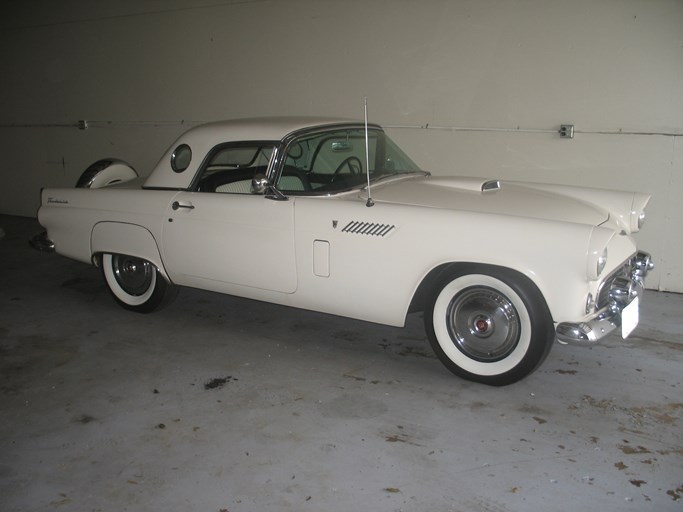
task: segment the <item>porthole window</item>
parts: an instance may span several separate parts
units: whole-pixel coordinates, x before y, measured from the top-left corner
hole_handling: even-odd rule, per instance
[[[187,169],[191,161],[192,156],[192,152],[190,147],[186,144],[182,144],[177,147],[174,151],[171,157],[171,165],[173,170],[177,173],[182,172]]]

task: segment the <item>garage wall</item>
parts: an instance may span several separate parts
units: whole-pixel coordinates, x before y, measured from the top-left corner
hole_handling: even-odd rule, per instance
[[[100,157],[115,156],[131,162],[141,174],[147,174],[174,137],[196,122],[245,116],[303,114],[362,117],[363,97],[368,97],[371,120],[382,124],[416,161],[435,174],[483,176],[639,190],[653,193],[645,230],[638,235],[640,245],[654,254],[657,267],[647,286],[683,293],[683,141],[683,3],[679,0],[421,0],[348,0],[344,2],[325,0],[134,0],[111,2],[26,0],[6,5],[0,25],[0,57],[4,67],[0,98],[1,213],[34,216],[42,186],[72,186],[85,168]],[[575,124],[577,133],[573,140],[561,139],[556,132],[561,123]],[[77,120],[88,120],[88,130],[78,130]]]

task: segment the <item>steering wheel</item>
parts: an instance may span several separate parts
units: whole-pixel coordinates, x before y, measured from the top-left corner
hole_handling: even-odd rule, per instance
[[[345,167],[349,168],[350,174],[362,174],[362,164],[359,158],[355,156],[350,156],[345,159],[339,164],[334,172],[330,182],[333,182]]]

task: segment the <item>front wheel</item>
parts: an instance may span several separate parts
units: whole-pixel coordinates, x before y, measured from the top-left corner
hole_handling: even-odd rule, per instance
[[[173,296],[174,288],[160,274],[157,268],[150,262],[142,259],[126,255],[116,254],[103,254],[101,261],[102,272],[109,290],[117,302],[126,309],[143,313],[147,313],[156,309]]]
[[[496,386],[506,385],[518,381],[536,369],[546,357],[554,340],[553,323],[545,301],[536,286],[526,277],[513,271],[497,267],[480,267],[471,266],[452,269],[445,272],[434,289],[425,311],[425,326],[431,346],[444,365],[455,374],[465,379]]]

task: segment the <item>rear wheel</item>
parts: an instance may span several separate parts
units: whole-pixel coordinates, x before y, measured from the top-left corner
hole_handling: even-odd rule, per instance
[[[168,283],[160,274],[158,270],[153,264],[146,260],[126,255],[106,253],[102,257],[102,271],[109,290],[117,302],[123,307],[130,310],[143,313],[150,312],[157,308],[174,295],[174,287]]]
[[[425,312],[425,327],[433,350],[447,368],[462,378],[491,385],[507,385],[519,380],[535,370],[546,357],[554,340],[553,323],[545,301],[536,286],[527,278],[513,271],[496,267],[467,266],[451,269],[444,273],[432,293]]]

